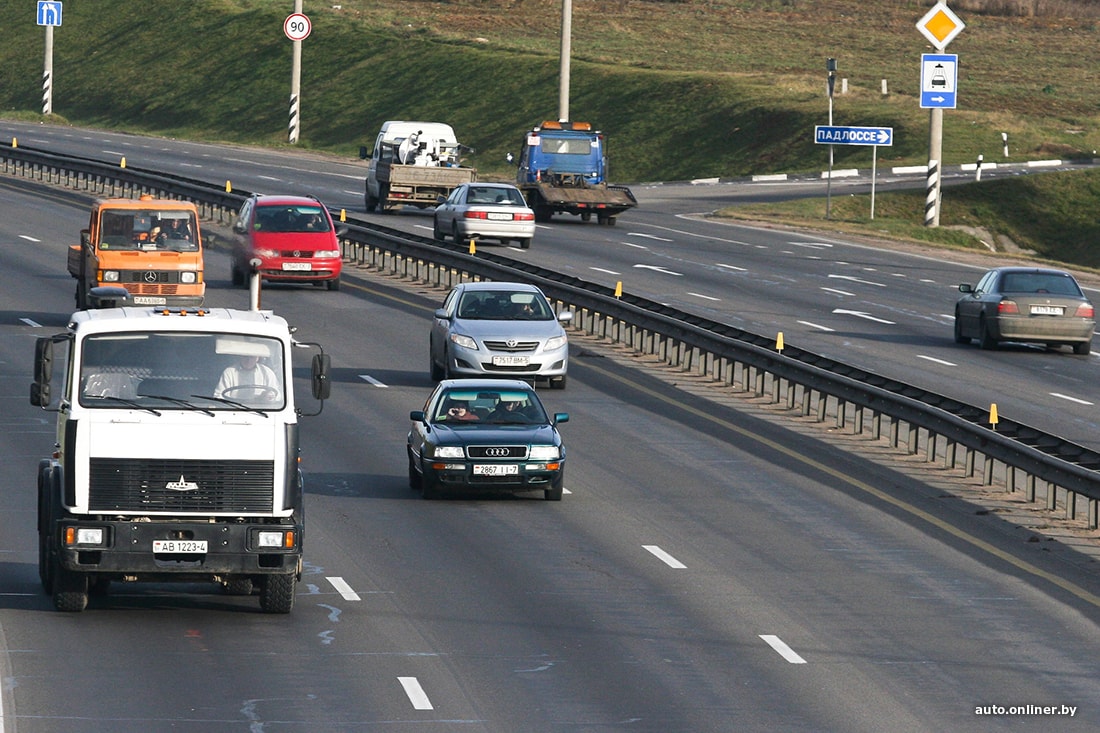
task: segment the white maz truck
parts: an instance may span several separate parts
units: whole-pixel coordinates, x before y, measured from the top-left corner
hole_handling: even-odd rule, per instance
[[[301,572],[304,533],[303,480],[299,467],[299,415],[319,414],[329,393],[329,358],[317,344],[296,342],[286,321],[268,311],[252,310],[118,307],[74,312],[65,332],[36,340],[31,404],[57,412],[55,452],[38,464],[39,573],[42,585],[60,611],[82,611],[92,595],[107,593],[111,582],[214,582],[235,596],[257,593],[263,612],[290,613]],[[302,414],[295,402],[291,353],[295,351],[313,351],[309,373],[316,411]]]

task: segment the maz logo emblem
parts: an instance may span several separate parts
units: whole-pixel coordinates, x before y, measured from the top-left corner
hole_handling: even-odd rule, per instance
[[[165,484],[166,489],[178,491],[187,491],[198,490],[198,483],[187,481],[182,473],[178,481],[172,481]]]

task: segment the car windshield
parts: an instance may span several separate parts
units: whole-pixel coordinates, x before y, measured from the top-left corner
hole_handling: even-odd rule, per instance
[[[258,206],[256,213],[254,227],[256,231],[286,233],[325,232],[330,230],[327,218],[319,205],[273,205]]]
[[[1029,272],[1019,272],[1004,274],[1001,291],[1008,293],[1025,293],[1048,294],[1082,297],[1082,293],[1076,282],[1068,274]]]
[[[463,294],[458,307],[457,316],[463,319],[490,320],[553,320],[554,316],[547,302],[539,293],[530,291],[487,291],[470,291]]]
[[[443,393],[436,402],[433,420],[441,422],[460,423],[474,423],[504,425],[508,424],[519,425],[546,424],[548,420],[545,411],[533,393],[527,390],[496,389],[486,390],[452,389]]]
[[[122,404],[148,410],[189,409],[206,412],[225,409],[278,410],[286,404],[284,354],[281,342],[276,339],[246,335],[191,332],[140,332],[89,336],[83,343],[79,370],[80,404],[86,407],[117,409]]]
[[[197,224],[191,212],[171,210],[105,210],[101,215],[99,248],[118,250],[140,250],[151,249],[175,251],[196,251],[199,247]]]
[[[518,189],[511,188],[480,186],[470,186],[466,201],[469,204],[493,204],[507,206],[526,206],[526,202]]]

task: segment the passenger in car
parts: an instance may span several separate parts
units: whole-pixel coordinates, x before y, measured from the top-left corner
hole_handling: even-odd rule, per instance
[[[445,412],[439,419],[449,421],[477,421],[481,418],[469,408],[468,403],[463,401],[451,401]]]

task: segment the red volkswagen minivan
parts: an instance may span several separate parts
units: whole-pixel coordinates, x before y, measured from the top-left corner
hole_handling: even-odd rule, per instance
[[[338,239],[344,230],[337,230],[327,208],[315,197],[254,194],[243,204],[233,228],[235,233],[231,269],[233,285],[245,285],[252,270],[249,260],[258,259],[260,263],[257,269],[264,280],[274,282],[303,282],[326,287],[330,290],[339,290],[342,260]]]

